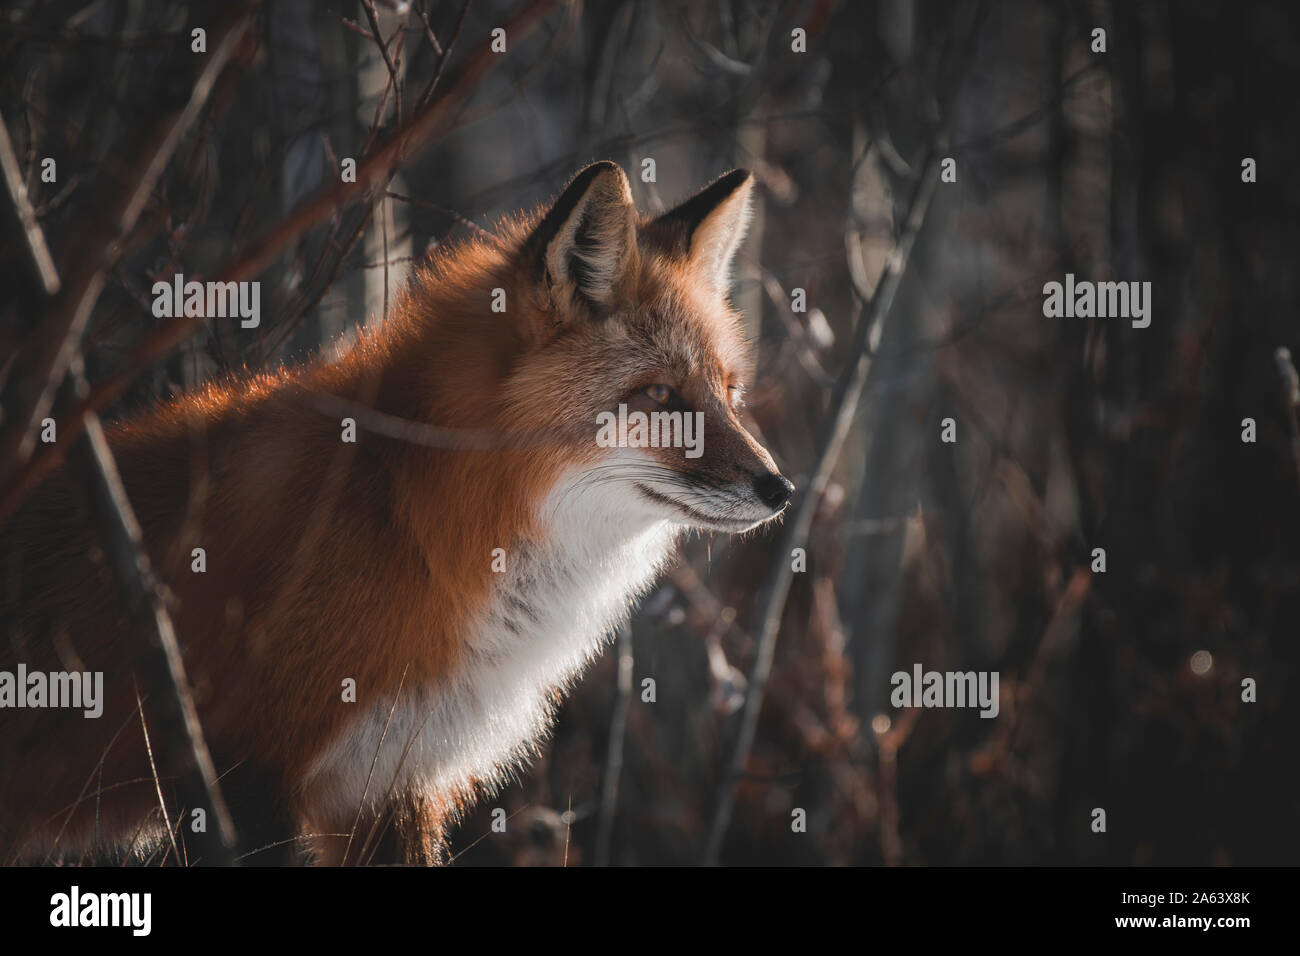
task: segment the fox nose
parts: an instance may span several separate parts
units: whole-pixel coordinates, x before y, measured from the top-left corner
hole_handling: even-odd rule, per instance
[[[754,489],[759,498],[768,506],[774,509],[780,508],[788,502],[794,490],[794,485],[782,475],[775,473],[765,473],[756,477],[754,481]]]

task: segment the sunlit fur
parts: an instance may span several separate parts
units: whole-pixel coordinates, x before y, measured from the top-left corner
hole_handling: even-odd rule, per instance
[[[237,811],[267,800],[304,835],[304,846],[321,862],[362,862],[385,823],[396,826],[399,859],[438,859],[445,826],[479,790],[495,788],[538,748],[562,693],[655,578],[685,528],[743,531],[779,513],[753,495],[753,477],[776,470],[770,457],[742,427],[732,404],[751,367],[740,320],[725,300],[726,274],[747,214],[750,180],[733,174],[681,219],[644,220],[632,209],[626,179],[611,163],[585,170],[549,212],[503,223],[495,239],[475,239],[441,252],[419,270],[385,322],[372,322],[332,359],[215,383],[110,429],[109,439],[155,566],[174,597],[174,617],[206,737]],[[139,653],[121,615],[78,476],[63,471],[46,482],[0,532],[4,640],[0,668],[103,670],[107,703],[99,721],[66,711],[0,710],[0,850],[6,860],[55,858],[157,838],[157,795],[143,740],[131,672]],[[597,414],[621,403],[648,408],[644,387],[665,382],[705,418],[704,457],[686,460],[681,449],[605,449],[595,444]],[[495,439],[491,448],[434,447],[386,437],[367,426],[365,411]],[[339,403],[358,409],[356,443],[342,442]],[[206,573],[191,572],[191,548],[206,549]],[[493,289],[506,290],[506,312],[492,311]],[[341,699],[347,678],[356,681],[357,703]],[[494,549],[504,549],[504,571],[493,570]]]

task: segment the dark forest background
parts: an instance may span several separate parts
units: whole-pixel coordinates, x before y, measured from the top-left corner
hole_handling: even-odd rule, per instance
[[[24,228],[8,189],[0,234],[0,390],[8,398],[34,370],[29,352],[59,318],[32,259],[34,222],[66,286],[102,274],[78,342],[92,401],[107,419],[230,370],[299,360],[382,315],[420,256],[555,194],[582,164],[611,158],[628,170],[640,208],[657,212],[737,165],[755,172],[758,207],[733,290],[758,342],[759,369],[749,401],[757,428],[810,507],[806,569],[773,604],[773,568],[789,563],[789,529],[735,542],[723,536],[695,541],[566,703],[546,752],[521,779],[463,821],[452,846],[458,864],[671,864],[716,859],[733,864],[1294,864],[1300,845],[1295,779],[1300,603],[1300,441],[1284,348],[1300,349],[1296,280],[1300,207],[1294,91],[1300,88],[1300,6],[1286,2],[717,2],[483,0],[416,3],[18,0],[0,10],[0,112],[32,216]],[[261,279],[262,327],[215,322],[172,342],[151,313],[150,285],[176,273]],[[931,669],[999,671],[1002,712],[896,709],[889,704],[890,674],[919,662]],[[1070,272],[1087,279],[1152,282],[1153,321],[1044,318],[1041,286]],[[727,827],[716,823],[747,700],[759,717]],[[924,216],[891,307],[882,309],[878,289],[911,214]],[[854,413],[821,487],[814,481],[837,406]],[[40,456],[0,468],[0,496],[20,494]],[[779,614],[770,678],[763,683],[761,608]],[[382,147],[423,115],[430,120],[396,161]],[[344,156],[380,173],[342,190],[337,170]],[[140,173],[167,134],[177,138],[155,180]],[[955,158],[956,180],[924,190],[940,157]],[[137,218],[123,226],[122,198],[144,182]],[[494,27],[507,27],[506,53],[483,55]],[[861,400],[843,387],[856,367],[867,371]],[[207,29],[207,54],[190,51],[193,28]],[[86,407],[63,389],[55,415]],[[42,158],[57,160],[57,182],[41,182]],[[956,421],[957,442],[940,441],[942,419]],[[1092,831],[1092,808],[1106,809],[1107,832]],[[1242,679],[1257,681],[1257,702],[1242,702]],[[506,833],[491,832],[494,807],[508,814]],[[11,413],[0,420],[0,449],[16,427]],[[641,701],[643,679],[655,679],[657,701]],[[807,832],[792,832],[794,809],[806,810]],[[1093,548],[1105,548],[1106,572],[1093,572]]]

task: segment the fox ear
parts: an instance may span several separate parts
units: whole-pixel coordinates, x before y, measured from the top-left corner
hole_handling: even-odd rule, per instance
[[[699,277],[709,283],[725,298],[729,291],[732,265],[735,254],[746,233],[751,213],[753,178],[749,170],[737,169],[723,176],[683,203],[654,220],[648,228],[675,253],[685,258]]]
[[[629,183],[623,170],[614,162],[604,161],[590,165],[579,172],[545,215],[528,240],[527,253],[548,282],[557,306],[584,304],[599,314],[615,305],[618,284],[629,268],[636,253],[636,214]]]

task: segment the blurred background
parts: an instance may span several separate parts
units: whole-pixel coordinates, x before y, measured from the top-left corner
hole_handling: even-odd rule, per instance
[[[628,171],[639,207],[655,214],[737,165],[755,172],[757,208],[732,292],[758,343],[751,416],[782,469],[806,493],[862,345],[855,337],[910,214],[923,215],[916,244],[875,343],[864,390],[821,495],[780,618],[769,680],[755,682],[759,610],[775,567],[792,561],[782,533],[696,539],[568,699],[542,758],[456,830],[456,864],[737,864],[1294,864],[1300,845],[1296,758],[1300,584],[1300,441],[1282,347],[1300,348],[1296,309],[1300,161],[1291,98],[1300,85],[1300,8],[1290,3],[1049,2],[878,2],[430,0],[426,3],[11,0],[0,14],[0,111],[33,210],[58,262],[67,262],[162,120],[186,106],[205,61],[192,52],[192,29],[206,28],[209,56],[232,15],[253,17],[119,247],[83,340],[91,385],[127,373],[108,418],[225,372],[301,360],[381,316],[421,256],[553,196],[582,164],[612,158]],[[396,130],[440,102],[437,125],[363,197],[313,215],[260,271],[263,324],[210,323],[137,373],[131,352],[156,326],[149,288],[158,279],[218,276],[338,180],[344,158],[363,166]],[[890,675],[914,666],[1000,673],[1000,713],[892,707]],[[0,377],[46,308],[20,230],[7,211],[0,243]],[[1043,317],[1043,286],[1066,277],[1152,283],[1152,321]],[[742,775],[728,779],[746,701],[759,716]],[[928,203],[915,201],[935,157],[956,160]],[[719,833],[718,805],[734,796],[734,812]],[[42,182],[42,158],[57,160],[56,182]],[[1093,832],[1093,808],[1106,809],[1106,833]],[[506,810],[506,832],[492,831],[493,808]],[[485,46],[504,28],[505,52]]]

